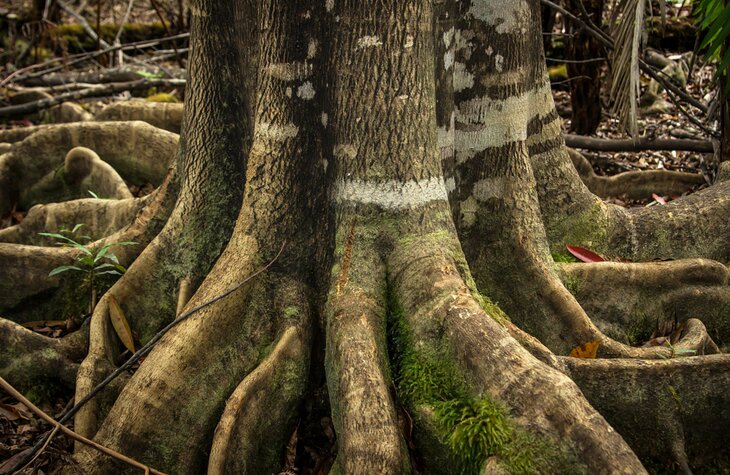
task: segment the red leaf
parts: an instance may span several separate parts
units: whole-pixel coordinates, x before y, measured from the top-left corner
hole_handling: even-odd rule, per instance
[[[662,205],[664,205],[666,204],[666,200],[662,197],[654,193],[652,193],[652,198],[656,201]]]
[[[567,250],[574,256],[583,262],[589,263],[594,262],[603,262],[607,260],[598,254],[591,251],[578,246],[566,245]]]

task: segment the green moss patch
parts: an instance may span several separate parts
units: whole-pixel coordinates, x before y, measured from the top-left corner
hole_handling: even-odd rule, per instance
[[[466,474],[479,473],[488,458],[496,456],[504,467],[512,473],[560,473],[571,464],[565,451],[546,439],[535,436],[515,426],[506,406],[486,395],[473,396],[455,364],[446,354],[444,350],[426,345],[415,346],[403,311],[389,290],[388,301],[388,323],[389,353],[398,397],[404,406],[412,413],[425,406],[430,408],[435,422],[435,432],[441,446],[446,447],[459,467],[452,471]],[[576,473],[572,466],[569,473]]]

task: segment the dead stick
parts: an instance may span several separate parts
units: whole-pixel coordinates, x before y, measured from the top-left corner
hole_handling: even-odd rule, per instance
[[[713,147],[711,142],[707,140],[675,139],[651,139],[646,137],[642,137],[635,139],[605,139],[593,137],[588,137],[579,135],[565,134],[564,137],[566,145],[573,148],[578,148],[590,150],[607,151],[630,151],[653,150],[686,151],[705,153],[713,153]]]
[[[130,465],[145,471],[158,475],[167,475],[165,473],[149,467],[135,460],[97,443],[78,434],[58,422],[35,405],[26,398],[4,379],[0,376],[0,385],[4,390],[31,410],[36,415],[48,423],[54,426],[54,431],[59,430],[71,438],[96,449],[105,454]]]
[[[67,101],[73,101],[91,97],[100,97],[114,94],[125,91],[143,89],[161,86],[183,86],[186,80],[178,79],[139,79],[141,80],[118,83],[111,83],[101,87],[97,87],[75,91],[62,94],[53,98],[40,100],[22,104],[0,108],[0,118],[12,118],[34,113],[40,110],[46,109]]]

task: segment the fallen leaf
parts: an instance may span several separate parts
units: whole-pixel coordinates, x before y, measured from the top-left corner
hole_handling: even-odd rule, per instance
[[[652,193],[652,197],[654,200],[662,205],[664,205],[666,204],[666,200],[662,197],[654,193]]]
[[[574,256],[583,262],[589,263],[596,262],[602,262],[607,261],[603,257],[596,253],[578,246],[566,245],[567,250]]]
[[[591,359],[596,358],[597,351],[600,343],[597,339],[583,344],[572,349],[569,356],[577,358],[582,358]]]
[[[130,352],[134,353],[135,351],[133,336],[129,325],[125,317],[121,308],[113,295],[109,294],[109,303],[110,317],[113,327],[123,344]]]

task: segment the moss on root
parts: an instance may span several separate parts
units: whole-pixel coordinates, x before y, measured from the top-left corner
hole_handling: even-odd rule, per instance
[[[477,396],[471,395],[466,381],[462,378],[455,364],[442,349],[420,344],[417,349],[413,343],[407,321],[401,308],[390,291],[388,297],[388,321],[389,353],[398,396],[403,405],[423,423],[423,414],[429,414],[434,424],[419,424],[423,430],[429,431],[429,426],[438,440],[431,441],[428,445],[438,444],[450,453],[436,456],[453,462],[458,466],[449,465],[449,471],[467,474],[479,473],[489,457],[496,457],[504,468],[513,473],[565,473],[567,466],[570,473],[579,473],[585,468],[575,465],[568,451],[544,437],[537,436],[517,427],[513,422],[507,406],[484,394]],[[496,318],[508,318],[501,310],[487,299],[480,296],[480,302],[488,313]],[[430,437],[417,434],[415,439],[424,441]]]

